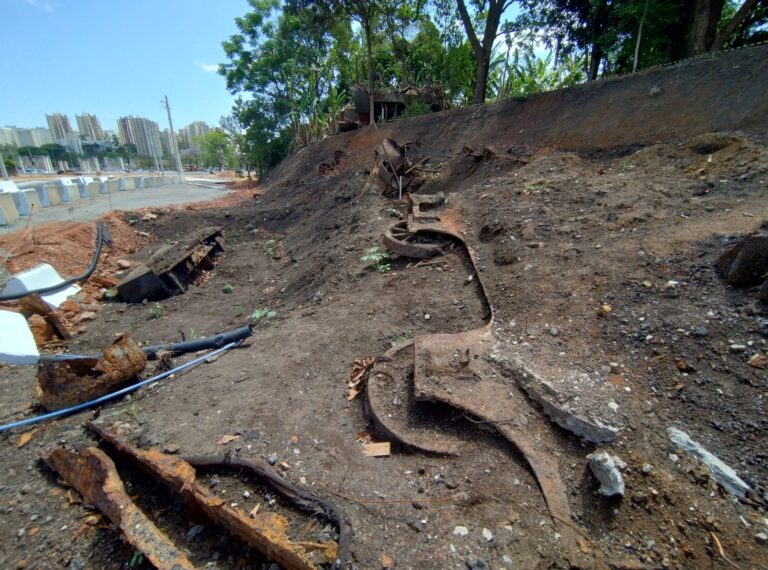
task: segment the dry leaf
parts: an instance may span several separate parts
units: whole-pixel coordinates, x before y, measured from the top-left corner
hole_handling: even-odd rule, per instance
[[[227,435],[222,436],[217,442],[217,444],[222,445],[227,445],[227,444],[240,438],[240,435],[227,434]]]
[[[35,435],[35,434],[42,428],[38,427],[22,434],[19,438],[17,448],[21,448],[28,444]]]
[[[760,369],[765,369],[768,365],[768,356],[761,353],[755,353],[748,361],[748,365]]]
[[[253,509],[249,512],[249,516],[252,518],[256,518],[257,515],[259,511],[261,504],[262,503],[258,503]]]
[[[381,557],[382,568],[384,569],[388,569],[393,567],[394,566],[394,562],[393,558],[389,555],[385,553]]]
[[[357,434],[357,440],[358,442],[363,444],[367,444],[372,442],[372,438],[371,435],[364,431],[362,431]]]
[[[364,445],[363,450],[365,455],[371,457],[385,457],[390,455],[390,442],[379,442],[377,443],[371,443]]]
[[[579,537],[578,539],[577,537],[577,543],[579,547],[580,550],[584,553],[589,553],[590,551],[588,541],[583,538]]]
[[[367,380],[375,360],[372,356],[367,358],[355,360],[352,364],[352,368],[349,380],[347,384],[348,389],[347,396],[347,400],[352,400],[357,397],[362,390],[362,388]]]
[[[68,489],[66,496],[69,504],[73,505],[82,503],[82,499],[78,493],[72,489]]]

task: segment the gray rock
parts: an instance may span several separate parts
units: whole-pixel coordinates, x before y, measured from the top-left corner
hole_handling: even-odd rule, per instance
[[[198,536],[204,532],[206,526],[200,525],[194,525],[187,531],[186,535],[186,539],[190,541],[194,541]]]
[[[278,458],[276,453],[274,453],[270,455],[268,459],[268,463],[273,466],[277,463]]]
[[[488,565],[485,561],[478,559],[470,559],[465,562],[466,566],[467,566],[468,570],[486,570],[490,567]]]
[[[730,351],[734,353],[741,353],[745,352],[746,348],[746,346],[742,344],[735,343],[730,345]]]
[[[624,463],[605,451],[598,451],[587,456],[592,473],[601,485],[598,492],[602,495],[608,497],[618,495],[623,496],[625,492],[625,486],[622,475],[619,471],[618,464]]]
[[[695,337],[703,338],[708,336],[709,332],[706,326],[697,326],[692,329],[692,330],[690,334]]]
[[[755,540],[758,544],[763,545],[765,546],[768,542],[768,534],[765,532],[760,532],[755,535]]]
[[[673,444],[687,453],[693,456],[699,461],[708,467],[714,480],[728,492],[738,497],[744,497],[750,488],[748,484],[738,477],[737,473],[733,469],[693,440],[684,432],[674,427],[669,427],[667,430],[668,436]]]

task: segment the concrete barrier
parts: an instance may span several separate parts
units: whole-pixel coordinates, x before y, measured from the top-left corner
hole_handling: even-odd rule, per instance
[[[0,225],[9,225],[17,221],[20,217],[12,196],[13,193],[7,192],[2,192],[0,195]]]
[[[136,182],[135,178],[119,178],[120,188],[121,191],[128,191],[137,189]]]
[[[44,208],[61,204],[61,199],[58,184],[52,183],[41,183],[35,187],[36,190],[41,203]]]
[[[74,184],[70,184],[60,183],[59,188],[60,198],[62,203],[67,203],[80,201],[80,193],[78,187]]]
[[[101,192],[102,183],[99,181],[94,181],[87,184],[86,187],[87,193],[87,197],[94,198],[98,196]]]
[[[154,177],[153,179],[153,183],[155,187],[160,187],[164,185],[164,178],[162,177]]]
[[[110,179],[105,182],[106,187],[108,193],[117,193],[125,189],[121,189],[121,179]]]
[[[99,176],[94,179],[99,184],[99,192],[102,194],[109,194],[109,189],[108,184],[109,178],[106,176]]]
[[[138,189],[144,189],[145,187],[144,183],[144,179],[140,177],[137,177],[133,179],[135,183],[135,188]]]
[[[39,359],[39,353],[33,335],[25,318],[22,314],[3,310],[0,314],[0,361],[17,365],[36,365]]]
[[[11,195],[20,216],[28,216],[31,214],[41,211],[43,207],[37,192],[34,188],[29,189],[20,189],[15,192],[9,192]]]
[[[152,177],[143,177],[142,179],[141,177],[142,183],[142,187],[146,189],[155,187],[154,186],[154,178]]]

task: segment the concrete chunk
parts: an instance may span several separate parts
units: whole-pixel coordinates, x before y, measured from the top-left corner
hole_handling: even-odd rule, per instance
[[[0,193],[0,225],[10,225],[19,219],[19,213],[15,204],[12,193],[2,192],[4,193]]]
[[[738,477],[737,473],[733,469],[696,442],[692,440],[688,434],[674,427],[670,427],[666,430],[672,443],[680,449],[693,456],[699,461],[709,468],[712,478],[729,493],[738,497],[744,497],[750,488],[748,484]]]

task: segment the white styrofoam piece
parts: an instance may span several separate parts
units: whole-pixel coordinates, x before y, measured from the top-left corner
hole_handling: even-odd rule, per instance
[[[51,265],[43,263],[12,276],[8,281],[2,293],[5,295],[9,295],[56,285],[62,283],[64,280]],[[48,294],[41,295],[42,299],[53,308],[58,308],[68,297],[77,293],[81,288],[77,285],[72,285],[62,290]]]
[[[7,192],[11,193],[14,192],[19,192],[20,190],[16,185],[15,181],[6,181],[0,180],[0,192]]]
[[[23,315],[9,311],[0,310],[0,361],[18,365],[35,365],[40,357],[34,338],[27,322]]]

